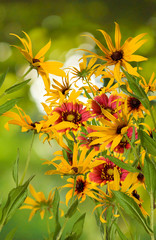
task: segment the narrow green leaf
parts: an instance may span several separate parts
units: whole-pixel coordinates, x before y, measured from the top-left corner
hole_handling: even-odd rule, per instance
[[[15,181],[16,187],[18,186],[18,172],[19,158],[19,150],[18,148],[16,160],[14,163],[12,173],[14,181]]]
[[[130,172],[139,172],[139,170],[126,163],[123,162],[117,158],[116,158],[112,156],[106,155],[105,157],[107,158],[115,164],[121,168],[122,168]]]
[[[119,227],[115,222],[114,224],[115,226],[119,236],[121,240],[129,240],[127,238],[122,232]]]
[[[56,188],[54,195],[53,205],[53,209],[54,225],[54,233],[53,240],[56,240],[59,233],[61,229],[61,226],[59,222],[59,209],[60,197],[58,189]]]
[[[34,176],[32,176],[22,185],[15,188],[14,188],[9,192],[7,201],[5,205],[2,210],[2,215],[0,221],[0,232],[3,227],[13,215],[20,206],[21,206],[25,199],[27,195],[27,188],[30,182]]]
[[[7,94],[9,94],[19,90],[25,86],[31,79],[29,79],[27,80],[22,82],[18,84],[16,84],[6,89],[5,92]]]
[[[6,72],[0,75],[0,88],[3,84],[5,79],[8,72],[8,69]]]
[[[15,228],[13,229],[9,232],[4,240],[13,240],[14,234],[15,236],[16,228]]]
[[[78,240],[82,234],[83,230],[84,222],[86,213],[82,214],[79,218],[74,224],[73,226],[71,235],[74,235],[75,236],[74,240]]]
[[[136,202],[135,203],[134,199],[125,194],[125,193],[117,191],[113,191],[113,194],[117,202],[124,211],[133,218],[135,218],[144,228],[147,232],[148,233],[150,234],[152,231],[147,223],[147,222],[140,209]]]
[[[129,95],[136,98],[137,96],[133,94],[128,91],[126,85],[122,85],[121,84],[120,89],[128,95]]]
[[[0,105],[0,115],[1,115],[6,112],[10,110],[10,109],[14,107],[14,105],[22,98],[15,98],[17,99],[13,99],[9,100],[2,105]]]
[[[88,93],[84,87],[83,88],[88,99],[92,99],[92,98]]]
[[[156,164],[153,160],[149,158],[147,154],[145,155],[144,164],[144,169],[145,183],[149,192],[150,193],[154,193],[156,190]]]
[[[141,143],[144,149],[149,153],[155,156],[156,156],[156,141],[149,136],[145,131],[139,130],[138,131],[139,137],[141,141]]]
[[[65,215],[66,218],[71,218],[73,216],[77,209],[78,203],[78,199],[76,199],[70,207]]]

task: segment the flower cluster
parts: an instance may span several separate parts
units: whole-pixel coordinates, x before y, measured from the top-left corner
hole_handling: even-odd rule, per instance
[[[138,62],[148,60],[145,57],[134,54],[146,41],[144,33],[132,38],[128,38],[121,47],[121,35],[119,25],[115,22],[115,45],[113,44],[110,36],[104,31],[100,30],[106,42],[108,48],[97,39],[89,35],[101,50],[101,55],[91,51],[83,49],[87,54],[80,58],[79,67],[71,66],[68,68],[64,68],[62,63],[51,61],[44,62],[44,55],[50,47],[50,42],[39,51],[37,55],[33,58],[31,40],[25,32],[26,40],[14,34],[21,42],[24,48],[16,46],[29,63],[31,68],[35,68],[39,74],[43,79],[46,92],[46,101],[42,103],[45,113],[42,120],[34,122],[31,119],[20,107],[16,106],[18,113],[8,111],[4,115],[11,118],[6,125],[7,130],[9,124],[21,125],[22,131],[34,131],[41,136],[45,136],[43,141],[49,141],[54,138],[63,150],[54,153],[55,157],[42,163],[54,167],[46,172],[46,175],[51,175],[58,174],[66,178],[68,183],[61,187],[70,189],[66,195],[66,205],[76,196],[81,202],[85,201],[87,196],[96,201],[95,211],[98,207],[104,207],[101,213],[100,218],[102,222],[106,222],[106,217],[104,213],[109,206],[113,207],[114,216],[117,216],[117,206],[114,200],[118,196],[115,192],[123,193],[135,202],[145,216],[148,215],[142,206],[142,201],[137,191],[138,187],[142,186],[146,187],[144,173],[144,165],[145,155],[141,154],[145,148],[144,133],[151,139],[155,137],[155,132],[154,127],[148,125],[146,121],[146,116],[152,116],[155,125],[155,123],[152,113],[152,101],[156,98],[149,95],[156,90],[156,80],[153,73],[149,81],[147,80],[139,73],[137,68],[132,66],[130,62]],[[50,193],[47,201],[41,193],[36,193],[31,185],[30,189],[37,202],[28,198],[24,202],[33,206],[22,207],[33,209],[29,220],[39,208],[42,218],[45,210],[40,209],[43,201],[46,206],[52,204],[52,197]],[[49,76],[51,73],[57,76],[61,76],[60,80],[53,79],[53,84]],[[150,150],[146,149],[147,158],[152,154]],[[99,88],[99,83],[97,79],[100,79],[101,87]]]

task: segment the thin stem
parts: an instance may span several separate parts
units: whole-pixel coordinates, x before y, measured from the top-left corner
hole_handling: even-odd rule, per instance
[[[77,176],[75,174],[74,177],[74,183],[72,195],[70,204],[71,206],[73,201],[75,190],[76,184],[76,180]]]
[[[29,149],[27,158],[24,171],[19,185],[22,185],[23,182],[28,168],[30,160],[32,148],[34,140],[35,132],[35,130],[33,133],[31,142],[30,147]]]
[[[135,156],[135,159],[139,159],[136,149],[133,145],[129,138],[128,138],[127,134],[124,134],[124,136],[128,142],[131,146],[132,149]]]
[[[150,192],[150,206],[151,210],[150,219],[150,226],[152,231],[153,231],[150,235],[151,235],[151,240],[154,240],[154,202],[153,194],[154,193]]]
[[[86,81],[94,97],[94,92],[93,91],[87,78],[85,78]]]
[[[119,207],[118,209],[119,213],[121,216],[130,234],[132,240],[134,240],[134,239],[129,226],[121,210],[120,209]]]
[[[46,210],[46,215],[47,227],[49,238],[51,233],[50,231],[49,220],[48,212]]]
[[[67,223],[69,218],[67,217],[65,220],[63,225],[60,231],[58,236],[57,236],[56,240],[60,240],[64,229]]]

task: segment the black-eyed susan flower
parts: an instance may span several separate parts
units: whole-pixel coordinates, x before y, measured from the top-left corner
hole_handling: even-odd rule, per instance
[[[19,39],[23,45],[24,48],[23,49],[20,47],[14,45],[14,47],[16,47],[30,64],[31,68],[32,68],[36,69],[38,73],[43,79],[46,90],[49,91],[50,87],[50,83],[49,74],[52,74],[65,77],[66,76],[65,72],[61,69],[60,68],[64,65],[60,62],[56,61],[44,61],[44,58],[46,53],[49,49],[51,45],[51,41],[50,41],[34,56],[33,57],[32,47],[32,43],[30,38],[27,33],[23,32],[25,34],[26,38],[22,38],[15,34],[11,33],[11,34]]]
[[[145,91],[146,93],[155,92],[156,90],[156,82],[155,73],[153,72],[151,76],[151,77],[148,82],[145,80],[146,79],[142,77],[140,81],[139,82],[139,83]]]
[[[117,118],[112,115],[112,114],[105,110],[104,109],[102,110],[104,114],[108,119],[108,120],[101,118],[100,117],[101,126],[91,126],[92,129],[97,131],[89,134],[88,133],[88,137],[97,137],[98,139],[92,141],[90,145],[94,145],[100,143],[101,145],[100,149],[103,150],[107,147],[110,147],[111,152],[112,151],[121,143],[125,141],[125,136],[126,134],[128,138],[127,132],[130,131],[133,124],[131,120],[128,116],[127,111],[127,107],[125,103],[125,107],[121,109],[121,113],[119,113],[117,112],[118,117]]]
[[[68,184],[64,185],[63,188],[65,187],[68,188],[72,188],[67,192],[66,197],[66,205],[68,205],[69,200],[73,197],[71,196],[75,196],[79,199],[81,199],[80,203],[81,202],[85,201],[87,195],[88,196],[92,198],[95,198],[95,196],[92,190],[94,189],[94,185],[87,180],[87,177],[85,180],[84,176],[77,176],[76,181],[76,183],[74,183],[74,179],[72,178],[67,179]],[[73,193],[74,190],[74,195]],[[74,187],[75,185],[75,189]]]
[[[21,127],[21,131],[24,132],[26,132],[30,130],[36,130],[37,132],[41,132],[40,131],[42,127],[42,126],[41,122],[33,122],[30,117],[30,116],[25,113],[21,108],[16,105],[15,107],[18,111],[18,113],[13,112],[9,111],[3,114],[3,116],[9,117],[12,118],[12,119],[8,121],[5,125],[5,127],[8,131],[9,129],[8,124],[12,124],[17,125]]]
[[[37,211],[38,213],[39,211],[40,215],[41,219],[43,219],[46,211],[48,211],[52,217],[52,213],[53,195],[51,190],[48,197],[48,199],[46,199],[43,193],[44,192],[36,192],[33,186],[30,183],[29,187],[31,194],[33,197],[34,198],[27,197],[24,202],[25,205],[20,208],[21,209],[30,209],[32,210],[29,217],[29,222]]]
[[[103,30],[99,30],[103,35],[106,41],[108,48],[107,50],[96,38],[95,38],[91,36],[88,36],[93,39],[93,40],[101,50],[103,54],[104,55],[100,56],[95,53],[88,50],[84,50],[90,53],[89,57],[94,57],[92,58],[100,59],[106,62],[102,65],[103,67],[108,66],[115,65],[114,72],[115,79],[120,81],[120,68],[121,66],[125,68],[130,74],[138,76],[138,74],[134,68],[128,63],[133,61],[138,62],[147,60],[148,59],[139,55],[133,55],[133,53],[141,47],[146,41],[147,40],[141,40],[145,34],[145,33],[139,35],[133,38],[131,37],[126,40],[122,46],[121,45],[121,35],[119,26],[116,22],[115,25],[115,47],[113,44],[110,36],[104,31]],[[102,70],[102,68],[100,65],[100,70]]]
[[[78,175],[82,174],[82,175],[88,172],[94,167],[100,164],[102,162],[100,161],[93,161],[94,156],[98,153],[93,149],[89,154],[87,154],[88,150],[87,148],[83,148],[81,152],[79,149],[78,144],[74,143],[74,146],[72,156],[70,156],[70,161],[69,162],[69,157],[67,158],[66,158],[63,156],[57,156],[53,159],[51,161],[47,161],[42,164],[54,165],[53,166],[57,169],[53,170],[50,170],[45,173],[47,175],[59,174],[62,175]],[[59,163],[56,163],[56,161],[59,161]]]

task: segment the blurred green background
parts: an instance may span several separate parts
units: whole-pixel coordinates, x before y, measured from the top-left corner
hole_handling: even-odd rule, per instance
[[[143,67],[142,74],[148,79],[156,68],[156,50],[155,46],[156,26],[156,4],[155,0],[137,0],[133,1],[117,0],[73,0],[60,0],[56,1],[50,0],[43,1],[39,0],[35,1],[31,0],[24,1],[6,0],[0,0],[0,73],[5,72],[9,68],[6,80],[1,90],[2,91],[13,84],[23,80],[22,76],[25,70],[28,65],[18,50],[9,45],[20,45],[19,40],[14,37],[9,35],[9,33],[14,33],[22,37],[22,31],[28,32],[32,40],[34,52],[35,53],[51,39],[52,43],[50,51],[46,55],[47,59],[59,60],[65,62],[70,54],[70,49],[75,49],[85,42],[86,38],[80,36],[85,32],[91,33],[97,38],[104,43],[104,39],[97,29],[101,29],[105,30],[114,38],[114,22],[119,23],[122,35],[122,43],[129,37],[145,32],[147,33],[148,42],[137,52],[149,58],[150,60],[140,65]],[[0,191],[3,205],[5,203],[9,190],[15,186],[12,177],[12,165],[16,158],[18,147],[20,150],[20,174],[22,174],[22,170],[25,162],[31,139],[31,133],[21,133],[19,127],[15,126],[10,126],[9,132],[4,129],[7,118],[1,117],[0,126]],[[36,136],[27,178],[34,174],[35,176],[32,183],[37,191],[43,191],[47,197],[50,190],[56,186],[61,186],[64,181],[58,176],[45,176],[44,174],[48,167],[43,166],[41,159],[52,159],[52,154],[57,147],[56,143],[52,141],[52,147],[46,143],[44,145]],[[38,214],[28,223],[28,219],[30,212],[29,210],[19,210],[5,227],[0,235],[0,239],[4,239],[7,233],[13,228],[17,228],[14,240],[41,240],[46,234],[46,224],[40,218]],[[23,97],[18,105],[23,108],[25,112],[29,114],[34,121],[40,120],[42,114],[39,110],[30,91],[32,80],[29,85],[15,94],[8,96],[12,98],[19,96]],[[100,235],[94,217],[91,213],[93,208],[92,202],[89,199],[89,205],[88,202],[81,205],[80,209],[82,213],[87,210],[87,215],[83,235],[80,240],[88,239],[91,240],[95,239],[100,240]],[[140,239],[150,239],[139,225]],[[144,206],[148,212],[148,199],[143,190],[142,194],[145,198]],[[62,199],[64,202],[65,191],[63,191]],[[40,93],[35,92],[41,98]],[[1,100],[1,104],[7,99]],[[123,228],[126,226],[121,222]],[[135,221],[131,226],[135,226]]]

